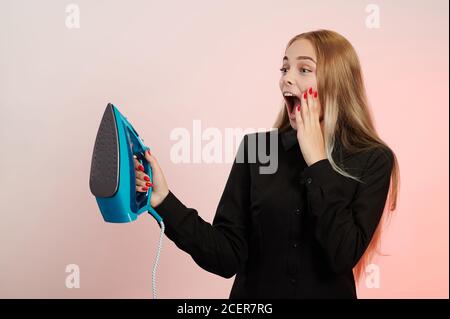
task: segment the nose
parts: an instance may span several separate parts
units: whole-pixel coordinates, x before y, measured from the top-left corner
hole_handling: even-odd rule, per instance
[[[285,85],[289,86],[293,85],[294,81],[291,78],[290,74],[288,73],[286,73],[284,77],[283,81]]]

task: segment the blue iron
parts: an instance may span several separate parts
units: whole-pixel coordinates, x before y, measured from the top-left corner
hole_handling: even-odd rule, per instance
[[[139,160],[144,168],[144,172],[152,179],[152,168],[145,158],[145,151],[149,149],[143,142],[129,121],[119,111],[113,104],[109,103],[104,112],[96,138],[91,164],[90,181],[90,189],[96,200],[105,221],[112,223],[124,223],[134,221],[142,213],[147,211],[160,223],[163,218],[151,207],[150,203],[152,192],[152,187],[145,193],[135,191],[135,178],[134,155]]]
[[[91,162],[90,181],[90,189],[96,200],[104,220],[110,223],[126,223],[136,220],[140,214],[147,211],[155,218],[161,228],[157,252],[152,274],[152,280],[153,298],[156,299],[156,271],[160,255],[165,227],[161,216],[152,208],[150,203],[152,192],[152,186],[145,192],[136,192],[136,178],[134,162],[135,156],[144,168],[144,172],[153,180],[151,167],[145,158],[145,152],[150,149],[143,142],[133,127],[114,105],[109,103],[105,110],[97,133]]]

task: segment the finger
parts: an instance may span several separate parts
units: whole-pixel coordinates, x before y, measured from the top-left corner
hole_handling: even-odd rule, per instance
[[[136,179],[136,186],[145,187],[149,187],[150,185],[150,183],[142,179]]]
[[[149,188],[148,187],[136,186],[136,191],[141,192],[147,192]]]
[[[144,171],[144,167],[142,165],[136,157],[134,157],[134,163],[135,169],[143,172]]]
[[[311,125],[314,124],[315,118],[315,113],[313,97],[313,92],[312,87],[310,87],[307,92],[308,92],[307,96],[307,100],[309,115],[309,120]]]
[[[313,94],[313,106],[315,117],[315,122],[319,122],[320,116],[320,110],[318,97],[318,93],[316,90]]]
[[[144,182],[148,182],[152,183],[152,182],[149,176],[145,173],[139,170],[135,170],[136,179],[139,180],[143,181]]]
[[[137,192],[147,192],[149,188],[150,187],[146,184],[150,182],[148,182],[142,179],[138,178],[136,178],[136,183],[135,188]],[[140,171],[135,171],[140,175],[146,175]]]
[[[307,91],[306,91],[302,94],[301,99],[301,111],[302,115],[303,123],[305,127],[309,125],[310,124],[310,120],[309,109],[307,99]]]
[[[144,168],[140,161],[139,162],[135,156],[134,162],[135,164],[135,170],[136,178],[141,180],[142,181],[147,183],[148,182],[152,183],[151,179],[150,178],[145,172]]]
[[[145,192],[151,187],[153,186],[153,185],[150,180],[149,176],[142,172],[136,170],[136,191]]]
[[[295,115],[297,127],[297,131],[298,130],[302,129],[304,124],[303,125],[303,120],[301,114],[301,102],[298,102],[300,103],[296,105],[294,111],[295,111]]]

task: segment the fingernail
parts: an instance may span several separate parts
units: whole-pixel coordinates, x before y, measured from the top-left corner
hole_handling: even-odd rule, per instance
[[[139,170],[144,171],[144,167],[141,165],[139,165],[138,168]]]
[[[304,96],[305,100],[307,97],[307,93],[305,91]]]
[[[150,150],[147,150],[148,155],[152,155],[151,154]]]
[[[149,189],[147,187],[143,187],[143,190],[146,191]]]
[[[297,110],[300,111],[300,105],[298,105]]]
[[[149,182],[147,182],[146,185],[147,186],[149,187],[153,185]]]
[[[317,90],[314,94],[314,98],[317,98],[318,94]]]
[[[149,181],[150,181],[149,177],[148,176],[144,176],[144,180]]]
[[[312,91],[313,93],[312,88],[313,87],[309,88],[309,94],[312,95]]]

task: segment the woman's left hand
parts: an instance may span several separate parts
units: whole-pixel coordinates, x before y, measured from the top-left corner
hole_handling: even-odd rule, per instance
[[[320,113],[320,108],[318,98],[318,93],[312,91],[312,87],[301,95],[301,105],[296,108],[295,112],[297,128],[297,137],[304,159],[308,166],[309,166],[318,161],[327,158],[325,150],[325,145],[320,123],[319,119]]]

